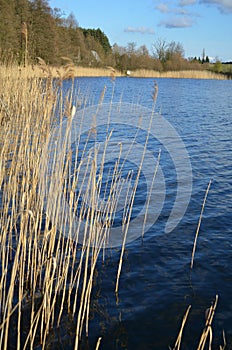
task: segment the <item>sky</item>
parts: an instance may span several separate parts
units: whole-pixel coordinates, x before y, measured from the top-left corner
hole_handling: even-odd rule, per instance
[[[203,49],[208,57],[212,60],[218,59],[222,61],[232,61],[232,0],[164,0],[162,1],[154,0],[50,0],[49,3],[52,8],[60,8],[67,17],[72,12],[75,16],[79,26],[85,28],[100,28],[107,36],[112,46],[115,42],[117,45],[126,47],[128,43],[132,42],[136,44],[136,49],[145,44],[151,54],[155,41],[162,40],[168,43],[173,41],[181,43],[184,49],[186,58],[191,57],[202,57]]]

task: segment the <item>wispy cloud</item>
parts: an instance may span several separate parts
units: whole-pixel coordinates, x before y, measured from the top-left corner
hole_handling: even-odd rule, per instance
[[[191,17],[185,16],[175,16],[162,21],[158,24],[161,26],[163,26],[167,28],[184,28],[191,27],[193,24],[193,20]]]
[[[174,8],[172,12],[178,15],[178,14],[181,15],[191,15],[192,17],[193,13],[191,13],[187,10],[183,8],[176,8],[175,10]]]
[[[167,0],[162,0],[164,1],[158,3],[158,0],[154,0],[157,4],[155,7],[161,14],[162,12],[163,20],[158,24],[167,28],[185,28],[193,26],[196,22],[196,18],[202,16],[193,10],[196,7],[193,5],[208,5],[217,6],[219,10],[223,13],[228,13],[226,14],[232,13],[232,0],[173,0],[172,2]],[[192,6],[191,11],[188,6]],[[169,15],[170,17],[166,17]]]
[[[162,0],[164,1],[160,2],[157,0],[153,0],[158,4],[154,7],[163,14],[168,13],[174,13],[178,11],[178,8],[188,6],[200,4],[216,5],[221,12],[224,13],[231,13],[232,11],[232,0],[173,0],[172,2],[167,0]]]
[[[135,27],[129,26],[123,30],[125,31],[123,32],[138,33],[143,34],[147,34],[154,35],[155,33],[155,31],[151,28],[145,27],[143,26],[139,27]]]
[[[187,14],[188,12],[187,10],[182,8],[182,5],[180,9],[180,7],[171,7],[169,6],[165,3],[159,3],[161,4],[157,4],[155,8],[160,12],[164,14],[170,13],[181,14]],[[191,0],[186,0],[189,1]]]
[[[179,6],[184,6],[193,5],[197,3],[197,1],[195,0],[180,0],[179,2]]]
[[[168,13],[170,11],[168,5],[165,3],[161,3],[156,5],[156,9],[162,13]]]
[[[199,15],[194,12],[188,10],[188,9],[182,7],[186,7],[184,6],[196,4],[197,0],[180,0],[172,2],[172,6],[167,0],[165,3],[165,1],[156,5],[155,8],[157,10],[164,15],[170,13],[168,14],[180,15],[184,15],[192,17],[199,16]]]
[[[200,3],[206,4],[210,4],[217,5],[217,6],[222,13],[232,13],[232,1],[230,0],[200,0]]]

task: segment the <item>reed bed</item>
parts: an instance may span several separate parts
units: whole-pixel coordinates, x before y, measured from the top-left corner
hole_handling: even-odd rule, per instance
[[[64,77],[67,72],[67,62],[69,61],[70,68],[72,68],[72,72],[69,77],[113,77],[111,76],[118,77],[125,75],[120,72],[116,70],[111,67],[101,68],[96,68],[75,66],[66,58],[64,58],[64,65],[60,67],[48,66],[42,60],[38,59],[38,64],[32,66],[28,65],[27,67],[20,67],[16,65],[12,65],[11,67],[6,67],[0,64],[0,74],[2,78],[12,77],[19,77],[19,75],[22,79],[35,78],[44,78],[50,76],[53,78],[60,78],[60,76]]]
[[[64,310],[76,321],[76,328],[74,350],[78,349],[83,335],[88,336],[88,327],[91,295],[96,265],[101,251],[108,244],[110,224],[113,221],[123,182],[120,178],[120,149],[112,174],[107,180],[108,189],[105,193],[103,208],[99,199],[101,190],[104,167],[104,159],[111,133],[106,137],[104,150],[100,158],[101,170],[97,175],[97,162],[100,156],[97,145],[87,152],[85,144],[81,152],[78,147],[78,132],[82,131],[77,129],[77,147],[73,150],[70,143],[72,124],[79,98],[73,84],[64,97],[62,86],[63,80],[74,76],[73,66],[67,61],[64,71],[58,73],[59,80],[53,81],[51,69],[41,60],[40,64],[43,74],[48,77],[44,79],[34,77],[14,68],[10,69],[1,67],[0,90],[0,223],[0,349],[33,349],[39,343],[42,349],[46,348],[47,338],[51,329],[60,326]],[[122,253],[120,259],[120,268],[116,278],[117,292],[126,240],[139,174],[130,192],[130,183],[128,179],[128,191],[126,200],[130,205],[124,209],[122,237]],[[86,143],[90,137],[93,141],[96,134],[95,115]],[[75,191],[78,183],[79,188],[85,186],[82,201],[80,206],[80,192]],[[80,177],[82,163],[86,173]],[[110,79],[114,79],[114,71],[110,70]],[[83,117],[87,102],[83,101]],[[104,98],[105,89],[102,93],[100,105]],[[99,337],[97,347],[101,346]]]
[[[131,71],[129,76],[133,77],[144,78],[174,78],[197,79],[208,79],[223,80],[227,80],[228,78],[225,74],[221,74],[206,70],[194,70],[172,71],[160,72],[160,71],[141,69]],[[33,66],[28,65],[27,67],[18,67],[17,65],[13,65],[10,69],[0,65],[0,73],[2,77],[10,75],[12,77],[20,75],[20,77],[24,79],[31,78],[42,78],[50,76],[53,78],[58,78],[65,75],[67,70],[67,65],[59,67],[50,66],[48,75],[48,69],[42,69],[38,59],[38,64]],[[101,68],[74,66],[72,63],[72,73],[70,77],[121,77],[126,75],[126,73],[121,72],[111,67]],[[43,63],[42,67],[44,67]]]
[[[44,222],[43,207],[38,195],[38,183],[40,176],[40,161],[42,150],[48,139],[54,118],[54,106],[59,103],[49,80],[45,82],[38,79],[23,79],[20,70],[11,76],[10,70],[5,70],[0,80],[0,121],[1,127],[0,136],[0,157],[1,161],[0,170],[0,260],[1,264],[0,297],[0,349],[6,349],[10,348],[21,349],[32,348],[36,338],[39,333],[44,349],[46,336],[54,315],[54,307],[52,295],[56,296],[64,282],[65,264],[60,265],[58,256],[54,254],[55,228],[49,226],[49,222]],[[22,319],[29,307],[28,335],[22,339],[23,326]]]
[[[223,80],[227,80],[227,78],[225,75],[216,73],[210,71],[202,70],[192,70],[174,71],[158,72],[160,71],[147,70],[141,69],[139,70],[131,71],[131,75],[130,76],[134,77],[155,78],[175,78],[196,79],[210,79]]]

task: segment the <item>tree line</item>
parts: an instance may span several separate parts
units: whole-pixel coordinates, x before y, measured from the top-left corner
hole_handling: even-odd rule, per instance
[[[8,64],[17,62],[20,65],[35,64],[40,56],[47,64],[56,65],[62,64],[62,57],[69,57],[76,65],[87,66],[110,66],[122,71],[137,69],[172,70],[191,69],[202,69],[202,65],[209,64],[206,60],[203,62],[193,58],[189,60],[184,58],[184,49],[180,43],[173,42],[167,43],[165,40],[159,39],[153,45],[151,55],[145,44],[138,48],[134,42],[128,43],[127,47],[122,47],[115,44],[112,47],[107,37],[103,31],[99,28],[95,29],[83,28],[79,27],[78,23],[75,17],[72,13],[67,16],[58,8],[51,8],[47,0],[0,0],[0,63]]]
[[[111,47],[107,36],[99,29],[84,29],[79,27],[78,23],[73,14],[65,17],[61,10],[57,8],[52,9],[49,5],[47,0],[0,0],[0,62],[5,63],[16,61],[20,64],[35,64],[38,57],[42,58],[46,63],[55,65],[61,63],[61,57],[65,56],[70,58],[77,64],[89,65],[97,63],[97,61],[104,61],[111,51]],[[99,59],[94,56],[92,52],[97,52]]]

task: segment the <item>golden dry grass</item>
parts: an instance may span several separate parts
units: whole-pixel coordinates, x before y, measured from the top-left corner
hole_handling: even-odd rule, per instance
[[[37,65],[33,66],[21,67],[14,65],[10,67],[0,66],[0,73],[3,78],[8,76],[12,77],[30,78],[41,78],[50,76],[53,78],[59,78],[60,76],[64,77],[67,71],[68,65],[62,66],[60,67],[46,66],[42,60],[42,64]],[[112,79],[116,77],[123,76],[120,72],[115,70],[111,67],[103,68],[79,67],[72,65],[74,64],[69,64],[69,67],[72,72],[71,77],[108,77],[112,78]]]
[[[70,90],[63,95],[62,85],[64,77],[73,78],[73,65],[67,61],[64,71],[58,73],[59,80],[53,83],[51,70],[41,59],[40,66],[47,79],[40,79],[34,70],[20,70],[15,67],[9,68],[1,67],[0,84],[0,252],[1,269],[0,288],[0,349],[7,350],[10,341],[14,340],[16,349],[34,348],[39,341],[42,349],[45,349],[49,332],[53,327],[59,327],[64,310],[76,319],[75,350],[79,348],[79,343],[84,333],[88,336],[88,327],[91,295],[96,265],[101,249],[105,247],[109,232],[108,222],[112,222],[121,188],[115,189],[116,179],[106,180],[109,185],[109,195],[106,196],[104,214],[108,221],[103,223],[97,205],[101,182],[96,183],[96,168],[97,146],[91,157],[78,160],[78,147],[72,151],[69,143],[72,118],[78,101],[78,94],[71,83]],[[80,218],[85,217],[82,246],[77,244],[80,233],[80,226],[76,227],[73,234],[74,219],[73,208],[77,208],[80,194],[74,192],[78,183],[85,180],[87,184],[88,208],[83,200],[80,210]],[[79,165],[87,161],[88,169],[85,175],[87,179],[79,179]],[[53,153],[48,149],[52,139],[51,131],[55,124],[59,126],[55,136]],[[130,207],[125,222],[124,236],[126,237],[132,209]],[[65,201],[67,206],[64,212],[64,197],[61,193],[69,194],[69,201]],[[60,216],[68,225],[68,232],[60,223]],[[29,325],[25,328],[23,321],[26,311]],[[101,163],[103,164],[108,149],[104,150]],[[109,68],[110,79],[114,79],[114,72]],[[44,214],[47,208],[50,208],[49,216]],[[46,208],[44,198],[49,198]],[[69,174],[72,166],[74,167],[73,174]],[[62,120],[67,122],[64,130]],[[48,176],[45,175],[50,163]],[[104,90],[100,102],[104,99]],[[119,173],[115,167],[115,174]],[[101,346],[99,340],[97,347]],[[122,252],[120,264],[122,264]],[[117,281],[120,275],[119,271]]]
[[[136,70],[131,72],[131,76],[133,77],[162,78],[176,78],[197,79],[209,79],[224,80],[228,79],[224,75],[204,70],[204,71],[199,70],[173,71],[162,72],[150,70],[146,70],[140,69],[142,70]]]
[[[31,78],[46,77],[50,76],[53,78],[59,78],[60,76],[65,77],[67,71],[68,66],[72,74],[70,76],[66,76],[66,78],[73,77],[109,77],[113,79],[117,77],[125,76],[125,74],[121,72],[110,67],[102,68],[96,68],[75,66],[70,62],[63,66],[59,67],[47,66],[45,68],[45,63],[36,65],[35,66],[19,67],[15,65],[10,68],[6,68],[5,66],[0,66],[0,74],[4,77],[5,75],[16,76],[16,77],[20,75],[23,78]],[[139,69],[134,71],[130,71],[130,77],[147,78],[175,78],[198,79],[206,79],[227,80],[227,77],[225,75],[216,73],[211,71],[201,70],[194,70],[172,71],[162,72],[151,70]]]

